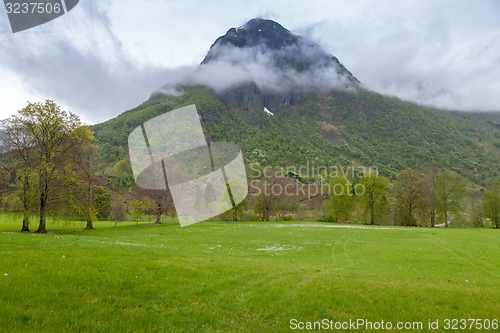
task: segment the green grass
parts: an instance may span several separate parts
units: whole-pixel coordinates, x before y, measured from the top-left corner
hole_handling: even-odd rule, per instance
[[[332,224],[308,223],[204,223],[184,228],[171,224],[161,226],[128,224],[96,223],[98,229],[91,231],[82,230],[84,223],[49,224],[50,235],[21,234],[16,232],[20,227],[19,222],[6,221],[4,216],[0,224],[0,332],[289,332],[289,320],[318,321],[325,318],[337,321],[364,318],[374,321],[423,321],[426,326],[429,319],[462,318],[499,319],[500,235],[497,230],[463,229],[350,228],[332,228]]]

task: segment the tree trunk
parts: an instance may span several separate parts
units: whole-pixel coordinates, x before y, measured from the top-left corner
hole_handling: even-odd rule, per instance
[[[162,213],[162,199],[163,198],[159,197],[157,198],[156,199],[156,224],[160,224],[162,223],[161,219]]]
[[[446,202],[445,201],[444,210],[444,215],[445,223],[445,227],[449,227],[448,220],[448,214]]]
[[[265,211],[265,221],[270,221],[270,210],[266,208]]]
[[[87,219],[86,230],[92,230],[94,229],[93,224],[94,217],[93,210],[94,199],[93,194],[94,196],[93,189],[93,184],[91,180],[89,183],[89,200],[87,210]]]
[[[48,186],[46,182],[42,191],[41,190],[40,199],[40,215],[39,226],[36,232],[37,233],[41,233],[43,234],[47,233],[46,228],[46,214],[47,198],[47,194]]]
[[[94,229],[93,225],[93,221],[92,214],[90,211],[87,215],[87,218],[86,223],[87,221],[86,228],[84,229],[88,230],[92,230]]]
[[[407,226],[416,226],[414,225],[413,216],[413,212],[414,208],[412,204],[411,203],[408,207],[408,217]]]
[[[375,214],[374,209],[374,205],[372,204],[370,208],[370,224],[373,225],[375,224],[374,216]]]
[[[24,174],[23,201],[23,223],[21,232],[30,232],[29,226],[30,222],[30,212],[29,197],[29,193],[28,193],[30,185],[28,176]]]
[[[24,215],[22,228],[21,232],[30,232],[29,225],[30,223],[29,218],[29,214],[26,213],[28,212],[24,212]]]
[[[36,232],[37,233],[43,234],[47,233],[46,228],[46,217],[45,206],[43,209],[43,212],[41,208],[40,215],[40,217],[39,226]]]
[[[435,226],[435,212],[433,208],[431,208],[429,213],[430,217],[431,227],[434,228]]]

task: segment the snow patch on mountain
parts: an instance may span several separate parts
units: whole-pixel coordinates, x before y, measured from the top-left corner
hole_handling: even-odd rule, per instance
[[[270,116],[274,116],[274,113],[273,113],[266,108],[268,107],[264,107],[264,112]]]

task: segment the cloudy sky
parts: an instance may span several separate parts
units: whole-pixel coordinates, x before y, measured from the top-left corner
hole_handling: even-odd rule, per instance
[[[88,123],[101,122],[136,106],[147,99],[152,92],[167,82],[175,81],[174,77],[200,63],[213,42],[231,27],[236,27],[257,16],[275,20],[294,32],[312,38],[334,55],[361,81],[370,89],[425,104],[457,110],[500,110],[500,2],[496,0],[406,0],[335,0],[284,1],[194,0],[80,0],[80,4],[67,14],[47,24],[13,35],[4,8],[0,8],[0,118],[6,118],[31,101],[50,99],[78,114]]]

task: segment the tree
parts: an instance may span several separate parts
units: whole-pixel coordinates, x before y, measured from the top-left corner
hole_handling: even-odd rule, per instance
[[[125,218],[127,214],[127,207],[125,203],[123,198],[120,196],[116,195],[114,196],[113,196],[110,203],[109,212],[109,216],[110,220],[115,222],[115,227],[118,222],[119,221],[123,221]]]
[[[328,201],[329,214],[333,221],[337,223],[348,220],[350,216],[350,211],[352,206],[353,200],[353,195],[352,184],[348,179],[341,175],[336,175],[330,180],[329,187],[329,191],[330,197]]]
[[[286,198],[282,198],[277,204],[277,206],[278,218],[281,220],[285,220],[287,212],[288,213],[296,212],[299,208],[299,203],[296,197],[284,197]]]
[[[9,120],[3,120],[1,126],[0,139],[2,155],[2,160],[1,162],[2,170],[14,175],[14,183],[10,186],[12,190],[6,199],[10,204],[10,208],[17,205],[12,205],[13,200],[19,199],[22,207],[20,207],[23,213],[23,219],[21,232],[30,232],[30,219],[35,202],[34,197],[37,196],[35,184],[37,183],[38,173],[34,167],[34,157],[31,153],[35,144],[29,140],[29,136],[26,134],[24,129],[16,127],[9,127]]]
[[[149,197],[142,199],[144,212],[146,215],[148,223],[151,223],[152,219],[153,216],[157,216],[156,215],[157,206],[156,201]],[[161,218],[161,214],[160,213],[160,218]],[[159,223],[161,223],[161,220],[160,221]]]
[[[500,183],[494,183],[491,189],[485,192],[485,201],[483,205],[484,209],[484,215],[491,220],[492,224],[496,229],[500,229]]]
[[[89,128],[82,125],[78,117],[70,112],[63,111],[53,102],[48,100],[43,103],[30,103],[15,115],[2,122],[4,143],[11,153],[17,156],[23,168],[30,168],[38,173],[38,184],[36,185],[38,198],[39,226],[36,233],[46,233],[46,219],[50,205],[58,185],[65,181],[72,182],[66,177],[72,173],[67,171],[72,167],[68,162],[67,155],[78,146],[93,140],[93,136]]]
[[[423,180],[423,185],[424,197],[423,204],[427,207],[422,209],[425,211],[423,213],[429,218],[431,227],[434,228],[436,224],[436,186],[437,168],[432,164],[427,167],[427,172],[428,176]]]
[[[248,205],[248,201],[245,199],[236,205],[231,209],[232,215],[232,219],[233,221],[237,221],[241,219],[242,213]]]
[[[143,215],[145,210],[145,206],[143,202],[142,201],[132,200],[134,201],[130,201],[128,209],[129,213],[130,214],[132,219],[138,224]]]
[[[133,186],[134,182],[134,178],[131,165],[128,157],[125,159],[121,160],[116,163],[113,169],[113,173],[115,177],[119,180],[120,186],[124,186],[125,187],[130,188]]]
[[[32,213],[35,209],[37,198],[36,200],[37,194],[35,184],[37,183],[38,177],[35,171],[27,168],[21,169],[13,169],[12,171],[15,175],[15,180],[12,186],[12,190],[6,198],[6,201],[9,205],[11,210],[16,211],[22,211],[23,215],[23,219],[21,232],[30,232],[30,220]],[[20,202],[19,206],[14,203],[12,202]]]
[[[74,179],[75,185],[76,209],[84,212],[86,223],[86,230],[94,229],[93,225],[100,211],[106,208],[109,204],[110,200],[107,189],[98,185],[98,178],[95,171],[97,163],[97,158],[99,150],[98,146],[90,142],[75,148],[71,157],[72,161],[77,168],[74,169],[76,173]]]
[[[275,179],[264,179],[260,181],[258,186],[259,192],[255,199],[253,207],[254,212],[260,216],[262,221],[270,221],[271,214],[275,211],[276,207],[277,197],[274,192],[274,187],[277,183]]]
[[[482,188],[477,191],[475,190],[471,192],[470,205],[470,214],[471,220],[474,226],[482,228],[485,226],[484,221],[485,223],[484,208],[484,196],[485,192]]]
[[[436,202],[436,207],[438,212],[443,214],[445,226],[449,227],[449,213],[458,211],[461,206],[461,201],[465,193],[465,188],[459,176],[455,175],[448,171],[441,171],[436,178],[436,188],[435,192]]]
[[[154,210],[155,218],[155,223],[157,224],[161,224],[162,222],[161,218],[163,213],[164,213],[164,202],[167,198],[169,192],[168,192],[164,190],[150,190],[152,191],[148,191],[148,192],[150,196],[154,201],[155,206]]]
[[[376,214],[386,209],[388,205],[388,201],[387,197],[390,189],[390,183],[388,178],[379,175],[375,173],[369,173],[359,181],[363,185],[364,191],[362,198],[366,208],[369,212],[370,216],[370,224],[375,224]]]
[[[417,209],[425,207],[425,192],[424,179],[417,170],[411,169],[405,169],[400,172],[394,185],[394,189],[396,200],[396,206],[397,212],[400,216],[400,221],[403,225],[412,226],[416,226],[417,222],[415,218],[415,213]]]
[[[173,199],[170,191],[168,188],[165,190],[160,190],[146,189],[136,186],[133,191],[133,198],[147,203],[148,209],[148,213],[155,217],[155,224],[161,224],[163,215],[168,213],[169,207],[174,207]]]

